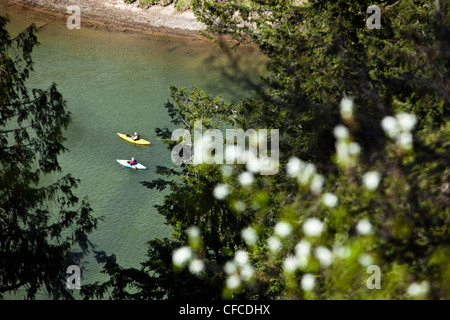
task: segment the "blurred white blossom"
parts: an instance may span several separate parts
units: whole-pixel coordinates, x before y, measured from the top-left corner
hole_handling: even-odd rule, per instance
[[[407,132],[407,133],[404,132],[400,134],[397,139],[397,143],[403,148],[405,149],[409,149],[413,144],[413,137],[411,133]]]
[[[189,267],[189,271],[194,274],[198,274],[204,270],[204,265],[203,261],[202,261],[198,259],[195,259],[191,261]]]
[[[188,234],[189,238],[194,239],[198,239],[200,236],[200,229],[196,226],[192,226],[188,228],[186,232]]]
[[[286,257],[283,263],[284,269],[287,272],[293,272],[297,269],[298,265],[298,260],[295,256],[291,255],[290,255]]]
[[[238,250],[235,254],[234,260],[235,260],[238,265],[242,267],[243,266],[247,264],[249,260],[248,254],[246,251],[242,250]]]
[[[186,246],[174,250],[172,258],[173,262],[175,266],[180,267],[184,266],[192,257],[193,253],[190,247]]]
[[[417,122],[416,116],[412,114],[404,113],[406,112],[401,112],[396,115],[396,119],[401,131],[405,132],[409,132],[413,129]]]
[[[297,260],[297,264],[299,268],[304,268],[307,266],[308,262],[308,258],[310,253],[310,249],[311,245],[308,241],[303,239],[295,246],[295,256]]]
[[[231,261],[227,261],[224,266],[224,270],[228,275],[233,274],[237,272],[237,267],[235,263]]]
[[[373,257],[368,254],[362,254],[358,257],[358,261],[362,266],[366,267],[373,264]]]
[[[239,276],[235,274],[233,275],[231,275],[226,281],[226,285],[228,289],[232,290],[236,289],[240,286],[241,282],[241,280]]]
[[[286,222],[282,221],[276,224],[274,228],[274,233],[278,236],[282,238],[286,237],[290,235],[292,231],[292,225]]]
[[[314,288],[315,284],[315,278],[313,274],[309,273],[305,274],[304,274],[301,281],[301,285],[302,289],[306,291],[310,291]]]
[[[277,252],[279,251],[281,247],[281,243],[280,240],[276,237],[271,236],[271,237],[268,238],[267,242],[269,249],[273,252]]]
[[[375,190],[378,186],[381,178],[381,174],[379,172],[375,171],[371,171],[366,173],[365,173],[362,178],[364,185],[368,190]]]
[[[333,257],[332,253],[328,248],[321,246],[320,246],[315,249],[315,255],[317,259],[318,259],[321,266],[326,267],[330,266],[331,265],[333,261]]]
[[[295,253],[298,259],[299,258],[308,257],[308,256],[310,253],[311,244],[306,240],[302,239],[295,247]]]
[[[340,106],[340,110],[342,118],[348,120],[346,119],[350,119],[353,115],[353,100],[349,98],[345,98],[341,100]]]
[[[413,283],[408,287],[407,292],[408,295],[414,297],[418,297],[423,296],[427,294],[430,288],[430,286],[428,282],[427,281],[423,281],[419,284],[417,283]]]
[[[252,277],[254,273],[254,268],[249,264],[245,264],[241,269],[240,276],[243,281],[249,281]]]
[[[317,195],[322,191],[325,180],[325,178],[320,174],[315,174],[312,180],[310,185],[310,189],[313,194]]]
[[[373,227],[371,223],[366,219],[362,219],[357,223],[356,228],[357,232],[362,235],[369,235],[373,233]]]
[[[246,166],[247,170],[253,173],[258,173],[261,169],[261,164],[260,160],[255,153],[256,152],[250,151],[248,151],[248,158],[247,156]]]
[[[359,155],[361,150],[361,148],[359,144],[355,142],[351,142],[348,146],[348,153],[351,155]]]
[[[254,177],[252,173],[250,172],[244,171],[246,172],[241,173],[238,178],[239,181],[242,186],[247,186],[253,183],[254,179]]]
[[[289,159],[287,166],[287,173],[291,178],[297,177],[302,165],[302,161],[299,159],[295,157],[293,157]]]
[[[316,218],[309,218],[303,225],[303,230],[306,235],[311,236],[320,236],[323,230],[323,222]]]
[[[331,193],[325,193],[322,198],[323,203],[328,207],[332,208],[337,206],[338,202],[338,200],[337,196]]]
[[[417,119],[415,115],[402,112],[393,117],[389,115],[383,119],[381,123],[382,127],[390,138],[395,139],[397,143],[400,147],[404,149],[408,149],[412,147],[413,141],[413,137],[411,133],[410,133],[416,124],[417,123]]]
[[[400,128],[395,118],[391,116],[386,116],[382,121],[381,123],[382,127],[386,133],[387,133],[390,138],[395,138],[400,132]]]
[[[350,135],[348,129],[344,125],[340,124],[336,126],[333,131],[334,135],[337,139],[347,139],[349,136]]]
[[[225,199],[228,194],[229,194],[230,190],[229,191],[229,186],[225,184],[218,184],[214,189],[213,194],[216,199],[221,200]]]
[[[314,164],[308,163],[303,163],[303,164],[298,175],[297,176],[297,181],[302,185],[306,185],[310,182],[309,181],[316,172],[316,168]]]
[[[258,237],[254,229],[250,227],[246,227],[246,228],[242,230],[242,237],[246,243],[246,244],[251,246],[256,245],[257,241],[258,241]]]

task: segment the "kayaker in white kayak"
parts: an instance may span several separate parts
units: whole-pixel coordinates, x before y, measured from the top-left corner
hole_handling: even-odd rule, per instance
[[[131,159],[132,160],[127,161],[130,165],[134,165],[138,163],[137,162],[133,156]]]
[[[135,141],[140,139],[140,137],[137,133],[136,131],[132,137],[132,141],[133,139]]]

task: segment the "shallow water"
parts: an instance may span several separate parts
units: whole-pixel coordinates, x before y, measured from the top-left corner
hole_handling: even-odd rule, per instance
[[[76,193],[81,197],[87,196],[96,217],[104,217],[90,238],[97,248],[116,255],[119,263],[125,267],[139,267],[139,263],[145,261],[146,242],[152,238],[170,236],[171,229],[157,212],[153,205],[162,203],[164,193],[148,189],[139,183],[160,177],[155,172],[155,166],[171,166],[170,153],[166,146],[158,141],[154,129],[165,125],[172,127],[163,104],[169,99],[168,86],[174,84],[183,87],[199,86],[214,96],[221,92],[226,99],[238,98],[249,95],[249,90],[237,82],[228,80],[221,72],[222,67],[230,69],[226,55],[209,42],[191,39],[98,29],[83,27],[79,30],[68,30],[64,21],[43,20],[12,8],[4,8],[0,3],[0,14],[8,13],[11,19],[10,32],[14,35],[34,21],[38,26],[46,24],[37,35],[41,45],[33,52],[35,70],[28,85],[45,89],[54,81],[67,102],[67,107],[72,113],[73,122],[66,132],[67,139],[65,146],[71,151],[59,157],[63,171],[43,179],[43,183],[49,183],[68,172],[82,181]],[[248,48],[237,54],[243,60],[239,63],[254,80],[262,68],[265,58]],[[86,270],[82,276],[82,284],[101,280],[100,266],[90,256]],[[151,146],[137,146],[119,138],[117,132],[130,134],[137,130],[144,139],[151,141]],[[115,159],[129,159],[132,155],[149,170],[131,170],[118,164]]]

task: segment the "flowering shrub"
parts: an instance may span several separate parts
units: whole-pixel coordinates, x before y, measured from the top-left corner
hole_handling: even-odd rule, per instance
[[[448,184],[448,166],[444,177],[433,176],[433,169],[441,164],[448,149],[449,124],[433,135],[421,131],[418,143],[419,148],[427,147],[434,150],[436,157],[427,159],[414,150],[413,131],[417,121],[414,115],[402,112],[385,118],[380,122],[388,140],[383,161],[367,165],[359,163],[361,148],[352,138],[351,128],[354,123],[352,100],[343,100],[341,104],[342,124],[335,127],[333,132],[336,139],[336,153],[333,159],[341,169],[340,175],[324,177],[314,164],[294,157],[290,158],[285,168],[287,176],[297,183],[298,189],[295,194],[272,194],[271,198],[284,197],[289,199],[269,228],[260,223],[269,213],[268,194],[272,193],[270,183],[264,183],[265,178],[236,165],[223,171],[222,180],[214,189],[214,197],[230,206],[236,212],[255,211],[255,219],[241,233],[245,247],[236,247],[233,258],[223,265],[224,279],[223,298],[258,295],[264,290],[273,298],[292,299],[368,299],[419,298],[450,298],[448,268],[450,247],[448,230],[449,222],[448,194],[437,190]],[[190,258],[189,270],[199,276],[212,262],[194,257],[191,253],[199,248],[185,246],[173,252],[174,265],[179,268]],[[427,168],[429,181],[421,179],[423,168]],[[197,227],[196,240],[189,243],[199,244],[201,235]],[[378,274],[372,274],[371,270],[378,270]],[[433,148],[437,144],[445,148]],[[379,285],[372,285],[376,279]]]

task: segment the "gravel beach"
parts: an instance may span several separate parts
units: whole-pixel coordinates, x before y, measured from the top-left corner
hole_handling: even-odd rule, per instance
[[[57,19],[68,19],[73,12],[67,12],[67,8],[74,5],[78,6],[80,10],[81,23],[96,27],[103,27],[108,29],[129,30],[141,30],[179,35],[200,36],[199,31],[204,30],[204,26],[201,22],[197,21],[192,11],[188,10],[184,11],[178,11],[173,4],[167,6],[157,5],[151,6],[147,8],[140,7],[137,1],[132,4],[127,4],[122,0],[14,0],[0,0],[0,1],[16,7],[20,7],[35,11],[39,14],[47,15],[52,14]]]

